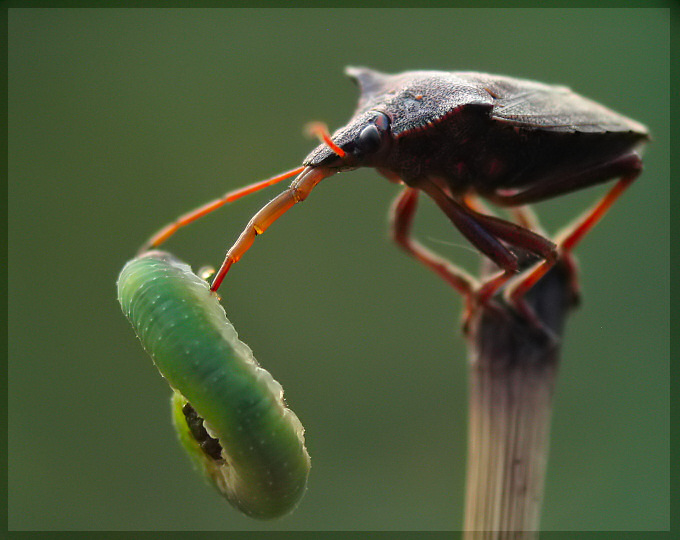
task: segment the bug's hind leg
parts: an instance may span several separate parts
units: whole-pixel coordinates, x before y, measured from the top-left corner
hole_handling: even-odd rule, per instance
[[[525,227],[499,218],[494,216],[481,213],[471,209],[466,209],[490,234],[512,246],[520,248],[540,256],[543,260],[553,262],[557,260],[557,253],[555,244],[542,235]],[[477,293],[477,302],[482,305],[486,304],[493,295],[511,279],[515,276],[515,272],[506,270],[484,282]]]
[[[421,187],[435,202],[462,234],[478,249],[490,259],[502,270],[500,274],[486,281],[474,291],[472,304],[489,306],[492,297],[508,280],[519,272],[519,267],[517,256],[504,245],[500,240],[506,240],[505,236],[510,236],[509,228],[522,229],[518,226],[491,216],[485,216],[472,210],[454,199],[433,183],[425,182]],[[497,230],[492,230],[487,225],[492,226],[498,222]],[[537,236],[527,231],[530,235]]]
[[[463,206],[473,211],[482,220],[490,218],[487,222],[490,231],[503,238],[504,229],[515,231],[514,235],[508,238],[515,246],[520,245],[546,259],[556,257],[555,245],[547,239],[547,235],[540,225],[538,218],[529,206],[524,206],[512,208],[511,212],[520,229],[510,224],[497,218],[489,207],[473,192],[468,192],[463,198]],[[486,280],[478,290],[476,294],[476,300],[478,304],[483,305],[487,304],[492,296],[510,280],[515,276],[514,272],[503,271]],[[503,223],[503,229],[494,230],[494,223]],[[519,242],[516,236],[520,237]]]
[[[466,309],[463,319],[463,332],[468,332],[472,314],[478,306],[483,306],[489,309],[497,309],[491,298],[507,281],[518,273],[519,267],[517,256],[504,245],[499,237],[498,231],[490,231],[480,218],[481,214],[473,211],[464,204],[460,203],[433,183],[424,182],[420,188],[430,196],[456,227],[472,244],[496,264],[502,270],[499,274],[485,281],[481,286],[477,286],[471,294],[466,295]],[[489,223],[503,222],[497,228],[502,232],[509,228],[522,229],[518,226],[487,215]],[[498,309],[500,315],[507,314],[502,310]],[[526,231],[533,238],[538,236]],[[542,238],[541,242],[549,242]]]
[[[638,177],[642,169],[642,162],[639,155],[635,151],[602,164],[562,178],[548,178],[536,183],[536,186],[512,195],[504,195],[497,193],[484,194],[497,205],[511,207],[538,202],[608,181],[618,177],[620,181],[599,203],[558,236],[559,251],[560,259],[566,264],[571,276],[573,301],[576,305],[580,299],[580,289],[578,283],[578,269],[576,261],[571,252],[575,246],[595,224],[624,189]],[[538,265],[524,273],[524,277],[506,290],[506,298],[515,298],[515,305],[526,312],[526,305],[520,300],[526,293],[547,271],[551,265]],[[591,222],[588,221],[588,216],[595,213],[602,202],[608,206]],[[566,240],[570,233],[574,233],[574,239]],[[611,202],[605,202],[611,196]]]
[[[575,262],[571,254],[576,246],[600,220],[614,203],[639,175],[641,170],[639,166],[631,172],[619,180],[609,192],[604,195],[595,205],[561,232],[557,238],[559,258],[566,261],[571,267],[572,275],[575,280]],[[531,320],[535,320],[535,316],[523,298],[526,294],[547,272],[556,262],[546,260],[536,265],[521,275],[516,282],[510,284],[504,292],[504,296],[518,311]]]
[[[466,303],[466,313],[469,313],[473,305],[474,292],[478,287],[478,282],[463,270],[452,263],[427,249],[412,237],[412,226],[417,207],[419,193],[417,189],[407,187],[397,196],[390,209],[390,228],[392,239],[405,251],[434,272],[463,296]]]
[[[555,247],[553,243],[541,236],[518,225],[493,216],[480,213],[459,202],[433,183],[425,182],[421,188],[429,195],[465,237],[501,269],[501,273],[485,281],[474,293],[475,304],[488,305],[494,294],[519,271],[517,256],[506,247],[503,242],[537,254],[546,260],[556,257]]]

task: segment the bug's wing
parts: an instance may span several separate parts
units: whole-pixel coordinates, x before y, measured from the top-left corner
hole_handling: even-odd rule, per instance
[[[391,132],[396,136],[408,131],[422,128],[437,122],[464,106],[478,106],[491,110],[494,100],[490,94],[477,84],[462,79],[454,73],[435,71],[414,71],[393,75],[389,75],[361,67],[348,67],[345,72],[359,85],[361,94],[355,118],[370,110],[382,111],[391,118]]]
[[[547,85],[537,82],[477,73],[457,73],[460,77],[484,87],[494,98],[494,103],[491,117],[501,122],[528,129],[571,132],[633,132],[641,134],[647,134],[646,127],[572,91],[568,87]]]

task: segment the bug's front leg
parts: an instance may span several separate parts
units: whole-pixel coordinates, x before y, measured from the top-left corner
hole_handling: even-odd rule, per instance
[[[412,226],[417,207],[419,193],[417,189],[406,187],[395,200],[390,209],[390,229],[392,238],[398,246],[434,272],[463,296],[466,304],[466,313],[470,312],[474,303],[474,291],[478,289],[478,281],[454,264],[429,250],[417,241],[412,235]]]

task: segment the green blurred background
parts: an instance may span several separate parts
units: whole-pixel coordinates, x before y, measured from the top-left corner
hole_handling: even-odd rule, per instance
[[[543,522],[544,530],[666,529],[669,525],[669,18],[668,10],[347,10],[343,9],[231,10],[68,10],[11,9],[9,15],[9,529],[305,529],[454,530],[461,526],[466,444],[466,350],[457,325],[461,303],[451,289],[388,242],[385,211],[399,189],[368,169],[332,178],[264,235],[231,273],[222,292],[229,317],[262,364],[283,384],[288,402],[302,420],[313,465],[308,492],[296,512],[279,521],[260,523],[241,516],[199,480],[176,442],[169,411],[170,390],[142,350],[116,302],[115,281],[120,268],[150,234],[181,213],[224,192],[298,165],[315,143],[301,135],[305,122],[322,119],[334,130],[351,117],[358,91],[342,74],[345,64],[364,65],[389,72],[416,69],[488,71],[564,84],[648,125],[653,134],[644,174],[579,249],[585,304],[570,320],[557,393]],[[194,266],[216,265],[251,215],[280,189],[274,187],[204,219],[171,240],[166,247]],[[416,226],[419,236],[434,249],[474,270],[480,259],[434,206],[425,200]],[[582,211],[605,188],[596,188],[537,206],[547,228],[553,231]]]

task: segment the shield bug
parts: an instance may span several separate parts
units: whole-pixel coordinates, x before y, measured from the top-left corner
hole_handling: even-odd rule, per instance
[[[649,139],[646,127],[575,93],[568,88],[502,76],[471,72],[412,71],[390,76],[367,68],[350,67],[345,72],[358,84],[361,92],[358,108],[348,124],[330,135],[322,124],[313,124],[312,131],[324,141],[304,159],[302,166],[270,179],[242,188],[185,215],[150,239],[145,248],[156,247],[181,227],[234,199],[295,175],[289,188],[267,204],[253,217],[229,251],[210,288],[216,291],[231,266],[249,249],[255,239],[294,204],[303,201],[320,181],[337,173],[372,166],[390,180],[406,186],[391,208],[392,237],[402,248],[429,267],[466,297],[468,308],[485,303],[505,285],[505,295],[523,314],[532,317],[522,298],[559,257],[565,258],[641,172],[640,145]],[[430,196],[462,234],[501,269],[499,274],[482,283],[420,245],[409,235],[420,191]],[[568,228],[555,243],[533,229],[527,211],[517,210],[518,224],[489,214],[476,201],[479,196],[501,207],[520,207],[615,179],[619,182],[585,215]],[[520,270],[514,247],[537,255],[542,261],[507,284]]]

